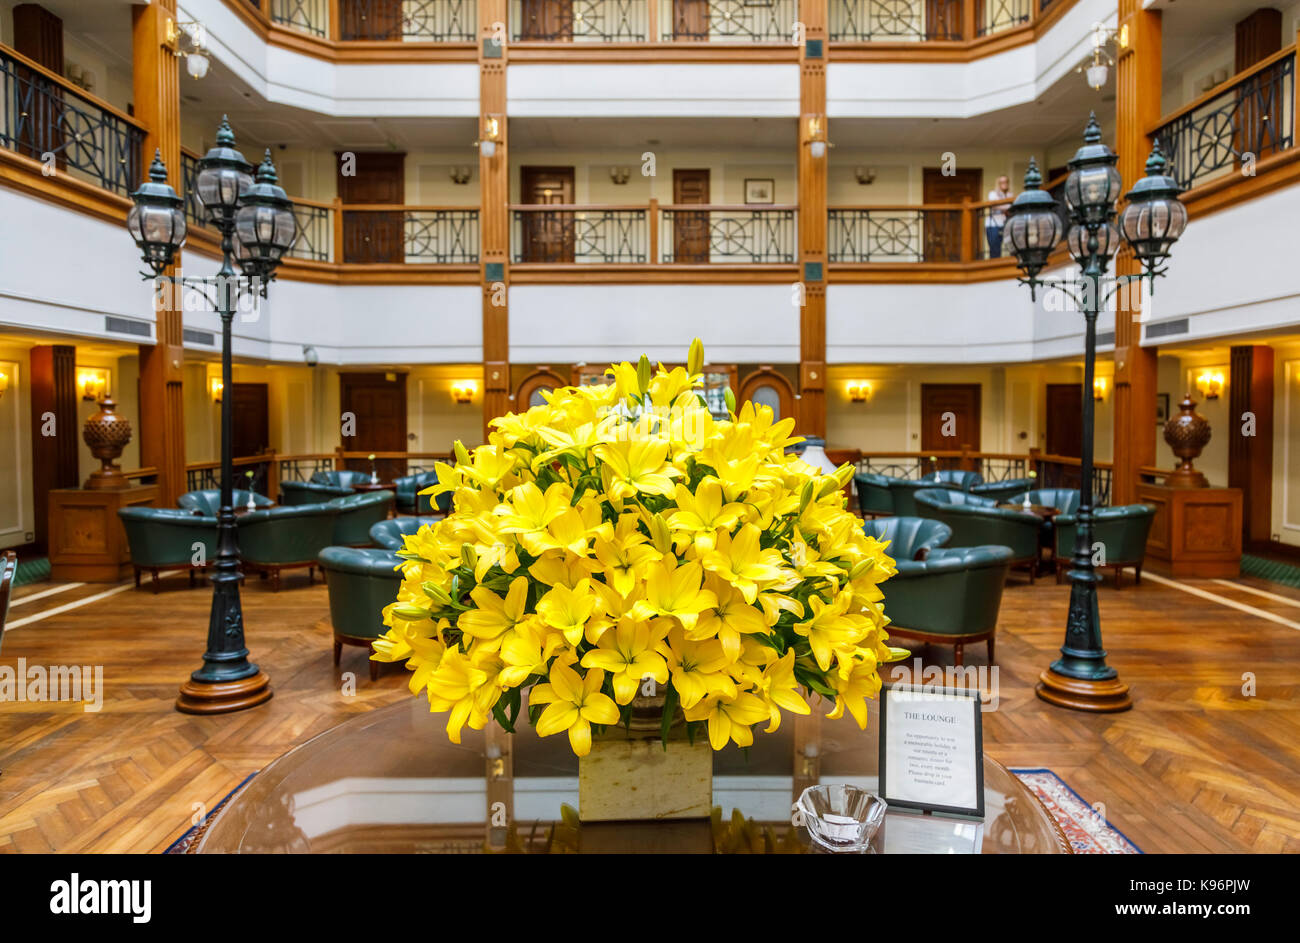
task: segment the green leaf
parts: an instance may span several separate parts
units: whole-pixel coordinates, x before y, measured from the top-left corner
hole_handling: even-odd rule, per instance
[[[679,697],[675,687],[669,684],[666,691],[661,724],[661,742],[666,752],[669,735],[676,712],[679,705]]]
[[[507,732],[513,734],[515,731],[512,723],[507,716],[502,704],[499,700],[492,708],[492,712],[499,725]]]

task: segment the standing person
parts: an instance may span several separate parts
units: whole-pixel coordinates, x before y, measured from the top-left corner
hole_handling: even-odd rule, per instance
[[[986,219],[985,226],[990,258],[1000,258],[1004,227],[1006,222],[1008,205],[1003,204],[990,207]],[[1010,188],[1010,179],[1005,175],[997,177],[996,188],[988,192],[987,201],[1001,201],[1010,200],[1013,195]]]

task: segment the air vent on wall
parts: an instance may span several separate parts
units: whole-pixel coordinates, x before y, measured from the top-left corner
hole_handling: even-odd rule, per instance
[[[1099,346],[1114,346],[1116,335],[1114,331],[1106,331],[1100,332],[1096,335],[1096,344]]]
[[[213,333],[187,328],[183,328],[183,340],[186,342],[206,345],[211,346],[215,346],[215,336]]]
[[[128,334],[145,337],[151,337],[150,324],[147,322],[112,316],[105,316],[105,330],[108,332]]]
[[[1189,322],[1187,318],[1168,321],[1148,324],[1145,330],[1145,338],[1149,339],[1189,333]]]

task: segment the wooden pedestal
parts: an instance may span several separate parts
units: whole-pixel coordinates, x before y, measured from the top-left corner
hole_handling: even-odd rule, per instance
[[[1138,501],[1156,506],[1156,511],[1147,545],[1147,557],[1160,562],[1175,577],[1206,578],[1228,578],[1239,576],[1242,550],[1242,491],[1236,488],[1174,488],[1151,484],[1140,484],[1138,490]]]
[[[117,513],[119,508],[154,504],[159,492],[156,485],[140,485],[121,489],[90,490],[76,489],[52,489],[49,493],[49,556],[51,564],[51,579],[58,581],[116,582],[131,575],[132,570],[125,532]]]

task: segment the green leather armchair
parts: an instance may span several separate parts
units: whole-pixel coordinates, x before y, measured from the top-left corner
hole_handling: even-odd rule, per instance
[[[1063,514],[1073,514],[1077,512],[1082,495],[1078,489],[1052,488],[1044,488],[1019,492],[1007,499],[1005,503],[1023,503],[1027,493],[1030,503],[1055,508]]]
[[[1103,543],[1105,558],[1105,567],[1114,569],[1116,589],[1121,587],[1123,568],[1130,566],[1134,567],[1136,584],[1140,584],[1146,546],[1155,511],[1154,506],[1143,504],[1096,508],[1092,513],[1092,525],[1093,541]],[[1059,584],[1064,572],[1070,568],[1077,531],[1077,515],[1072,513],[1059,515],[1055,520],[1056,577]]]
[[[6,622],[15,581],[18,561],[16,552],[12,550],[5,550],[0,555],[0,649],[3,645],[4,626]]]
[[[370,478],[369,473],[349,470],[315,471],[308,482],[285,480],[280,482],[280,503],[284,506],[293,506],[324,502],[336,497],[342,497],[355,493],[352,485],[369,482]]]
[[[977,472],[955,469],[942,469],[923,477],[922,480],[932,485],[955,487],[961,490],[968,491],[973,487],[983,482],[983,476]]]
[[[952,535],[951,528],[937,520],[917,517],[892,517],[887,519],[867,521],[863,527],[864,533],[881,541],[889,541],[888,554],[897,561],[925,560],[931,551],[947,544]]]
[[[380,521],[371,526],[369,533],[371,544],[392,551],[398,551],[403,548],[406,536],[417,532],[423,525],[436,523],[440,518],[405,516]]]
[[[318,559],[327,583],[334,640],[334,665],[339,665],[343,644],[358,645],[373,650],[373,641],[386,631],[382,614],[383,609],[396,600],[402,576],[395,568],[402,560],[389,550],[372,548],[364,549],[332,546],[321,549]],[[372,682],[378,678],[379,662],[369,661],[369,671]]]
[[[1039,561],[1041,519],[1032,513],[998,508],[994,499],[953,490],[938,488],[916,492],[916,504],[921,515],[936,518],[952,529],[951,547],[974,547],[992,545],[1008,547],[1012,552],[1012,565],[1028,566],[1031,583],[1035,579]]]
[[[451,493],[444,493],[436,496],[420,495],[420,491],[437,484],[438,479],[435,471],[426,471],[396,478],[393,482],[396,492],[398,513],[425,515],[438,513],[444,515],[450,513],[452,498]]]
[[[897,574],[882,584],[885,611],[891,621],[887,628],[889,635],[931,643],[954,644],[954,664],[963,665],[963,645],[982,640],[987,642],[989,664],[994,663],[996,629],[1005,580],[1012,561],[1013,551],[1005,546],[976,546],[931,550],[924,561],[897,561]]]
[[[374,492],[358,493],[329,500],[328,504],[338,509],[338,513],[334,520],[333,541],[335,545],[358,547],[370,545],[370,530],[375,523],[388,518],[395,501],[394,491],[382,490]]]
[[[157,593],[159,572],[166,570],[188,570],[192,586],[196,574],[216,559],[217,521],[215,516],[195,514],[190,510],[146,507],[119,508],[118,514],[126,533],[136,587],[140,587],[142,571],[150,570],[153,593]],[[196,554],[203,563],[195,563]]]
[[[858,473],[853,476],[861,515],[873,517],[884,515],[891,515],[895,512],[891,485],[894,479],[874,473]]]
[[[177,498],[177,507],[199,515],[216,517],[220,509],[220,491],[216,489],[206,489],[182,494]],[[234,489],[232,505],[236,510],[247,507],[251,493],[256,508],[268,507],[274,504],[271,499],[260,494],[244,489]]]
[[[975,485],[968,489],[973,494],[994,499],[995,503],[1003,503],[1007,501],[1014,495],[1021,495],[1026,491],[1032,488],[1035,480],[1031,478],[1023,477],[994,482],[986,482]]]
[[[281,570],[290,568],[308,567],[309,583],[314,582],[314,572],[320,551],[333,543],[335,521],[340,509],[326,502],[299,506],[271,508],[249,512],[238,519],[238,538],[241,559],[249,568],[271,576],[274,590],[279,591]]]

